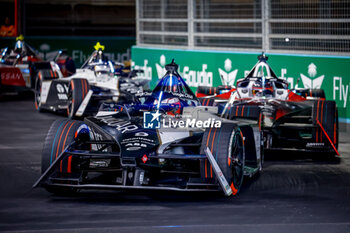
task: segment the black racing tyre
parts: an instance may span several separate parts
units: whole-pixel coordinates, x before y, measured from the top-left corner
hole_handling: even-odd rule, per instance
[[[210,149],[232,190],[234,196],[239,192],[243,181],[245,161],[245,156],[244,143],[242,134],[240,130],[236,125],[228,123],[223,123],[220,128],[211,128],[206,130],[204,134],[201,146],[201,153],[203,154],[206,147]],[[215,178],[215,174],[212,167],[207,159],[201,163],[201,174],[202,178]]]
[[[199,98],[199,100],[202,106],[214,106],[215,102],[216,101],[212,98]]]
[[[232,105],[227,108],[229,109],[227,109],[224,117],[225,117],[231,120],[233,119],[240,118],[247,118],[255,120],[259,120],[259,118],[261,115],[261,108],[258,106],[254,105],[240,104],[235,104],[237,105]]]
[[[68,96],[68,100],[67,113],[69,118],[73,119],[77,118],[75,115],[84,99],[90,89],[89,82],[85,79],[81,79],[75,78],[77,79],[71,79],[69,86]]]
[[[326,97],[325,93],[323,89],[309,89],[308,96],[313,97],[326,99]]]
[[[241,105],[234,105],[229,107],[224,115],[225,118],[232,120],[239,118],[242,118],[254,120],[257,122],[262,139],[264,136],[263,132],[264,122],[264,115],[262,112],[260,107],[255,105],[239,104]],[[264,153],[263,146],[261,146],[260,151],[261,152],[260,156],[261,158],[259,166],[259,170],[261,171],[263,167],[264,157]],[[247,142],[246,147],[248,143]]]
[[[45,140],[44,145],[42,152],[41,169],[41,173],[43,174],[68,145],[74,140],[75,133],[80,126],[83,122],[74,120],[56,120],[51,126]],[[62,175],[72,173],[72,165],[74,162],[72,156],[68,156],[62,160],[60,164],[57,172],[61,173]],[[47,191],[58,194],[67,194],[78,191],[76,189],[61,187],[46,186]]]
[[[318,121],[322,125],[328,136],[336,148],[338,148],[339,139],[338,120],[338,110],[335,101],[318,100],[314,102],[313,111],[313,124],[318,125]],[[325,143],[325,145],[331,145],[327,137],[324,133],[320,127],[313,129],[313,138],[314,142],[319,143]]]
[[[336,142],[335,146],[338,150],[339,140],[339,122],[338,113],[338,109],[336,106],[336,110],[335,121],[336,121],[335,128],[336,132],[335,139],[334,141]]]
[[[58,73],[57,72],[50,69],[40,69],[38,72],[38,76],[40,73],[41,78],[44,80],[49,80],[58,79],[59,77]]]
[[[41,99],[42,83],[42,76],[40,71],[39,71],[36,77],[35,82],[34,92],[35,96],[35,108],[40,112],[42,112],[41,103]]]
[[[215,87],[199,86],[197,89],[197,96],[198,94],[211,95],[215,95],[217,90],[217,88]]]

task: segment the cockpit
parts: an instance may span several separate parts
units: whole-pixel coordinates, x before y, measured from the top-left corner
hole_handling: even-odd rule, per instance
[[[177,70],[178,65],[173,62],[166,66],[167,74],[160,80],[150,96],[146,99],[144,104],[152,107],[153,110],[158,110],[169,115],[174,115],[181,114],[183,107],[190,106],[198,106],[199,102],[192,91],[178,73]]]
[[[94,66],[94,70],[97,82],[106,82],[112,78],[114,77],[114,72],[111,68],[109,64],[99,64]]]
[[[151,93],[147,93],[147,96],[144,102],[133,103],[129,105],[121,105],[110,103],[106,103],[101,105],[100,110],[101,112],[106,111],[123,112],[123,114],[133,115],[134,116],[139,115],[146,111],[149,112],[157,112],[162,115],[166,115],[172,117],[181,115],[184,107],[191,106],[199,106],[200,102],[199,101],[192,91],[178,73],[177,70],[178,65],[173,62],[165,67],[167,72],[163,78],[159,80],[159,82]]]
[[[104,55],[103,51],[101,49],[94,51],[92,54],[82,66],[81,69],[89,69],[95,72],[96,80],[98,82],[106,82],[113,78],[115,73],[115,70],[113,62],[108,60],[108,57]]]
[[[28,57],[31,56],[38,58],[39,56],[36,50],[23,41],[23,38],[18,37],[14,47],[13,49],[5,48],[1,50],[0,58],[1,62],[2,63],[8,65],[16,65],[16,64],[20,59],[22,63],[26,63],[29,61]]]
[[[288,84],[285,80],[278,78],[270,67],[267,63],[267,57],[264,55],[259,56],[259,61],[250,72],[246,78],[237,81],[237,93],[241,99],[262,98],[270,98],[285,99],[288,94]]]

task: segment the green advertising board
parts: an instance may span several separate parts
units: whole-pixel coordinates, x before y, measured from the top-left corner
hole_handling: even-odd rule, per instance
[[[145,78],[151,79],[151,87],[154,87],[158,79],[164,75],[165,72],[164,65],[170,63],[173,58],[179,66],[179,72],[190,87],[194,90],[199,86],[215,86],[222,85],[224,80],[227,83],[234,84],[238,79],[243,78],[256,63],[257,59],[258,53],[245,53],[206,51],[167,49],[148,48],[136,46],[133,46],[131,51],[134,67],[143,69]],[[316,56],[276,54],[267,54],[269,58],[268,62],[278,77],[285,78],[289,83],[290,88],[300,87],[321,88],[325,90],[326,98],[337,102],[340,120],[344,122],[350,123],[350,95],[349,91],[350,81],[350,57],[324,56]]]
[[[79,68],[83,63],[90,55],[94,50],[94,45],[98,42],[105,46],[105,52],[108,57],[113,60],[122,62],[125,61],[130,60],[131,56],[130,53],[130,49],[135,43],[135,38],[131,37],[61,37],[41,36],[39,37],[29,36],[24,38],[25,43],[26,42],[39,52],[41,55],[47,59],[49,59],[55,55],[58,50],[66,49],[68,53],[73,59]],[[0,38],[0,48],[8,47],[12,48],[15,44],[15,38]]]

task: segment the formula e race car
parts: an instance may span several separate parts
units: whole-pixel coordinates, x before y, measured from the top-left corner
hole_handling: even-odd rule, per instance
[[[1,50],[0,59],[1,63],[0,64],[0,92],[11,92],[26,91],[34,89],[35,81],[35,77],[37,76],[38,72],[43,70],[46,71],[52,75],[54,74],[61,78],[62,74],[60,69],[54,61],[45,61],[41,58],[36,50],[23,41],[23,37],[19,36],[17,39],[14,49],[5,48]]]
[[[108,100],[116,102],[123,102],[133,101],[134,94],[142,91],[146,81],[137,78],[137,72],[142,72],[139,70],[133,70],[129,72],[124,72],[124,65],[121,63],[116,63],[109,60],[104,54],[100,44],[96,49],[79,70],[78,68],[75,74],[71,76],[61,78],[56,75],[52,76],[49,72],[39,72],[36,79],[35,88],[35,105],[38,110],[62,111],[67,112],[70,118],[80,118],[85,115],[91,115],[97,112],[101,102]]]
[[[166,66],[166,73],[149,96],[142,102],[120,105],[113,103],[102,104],[97,116],[87,117],[83,121],[71,120],[58,120],[53,123],[47,135],[42,155],[42,175],[32,187],[42,186],[51,192],[57,193],[64,192],[73,192],[80,189],[140,189],[186,191],[218,191],[223,190],[226,195],[237,194],[241,187],[244,175],[252,176],[262,169],[262,143],[261,132],[256,121],[246,120],[230,120],[222,118],[217,114],[219,108],[211,106],[201,106],[198,100],[177,71],[178,66],[173,62]]]
[[[211,105],[218,106],[222,117],[230,119],[253,119],[258,121],[264,132],[264,148],[267,150],[290,150],[334,154],[340,155],[337,150],[339,140],[338,135],[338,113],[335,101],[326,100],[324,91],[320,89],[303,89],[289,90],[287,81],[277,77],[267,62],[268,58],[264,54],[258,57],[259,61],[245,78],[237,81],[237,88],[233,87],[229,87],[223,91],[219,92],[221,88],[203,87],[199,88],[197,92],[197,96],[202,96],[201,101],[207,105]]]

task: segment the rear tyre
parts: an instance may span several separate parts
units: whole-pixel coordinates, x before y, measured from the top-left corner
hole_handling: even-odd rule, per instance
[[[214,87],[200,86],[197,89],[197,96],[200,95],[215,95],[217,90],[218,89]]]
[[[331,148],[331,144],[321,128],[318,123],[319,122],[322,126],[326,132],[328,136],[336,148],[338,149],[339,140],[338,119],[338,110],[335,101],[318,100],[314,102],[313,111],[313,124],[314,124],[320,127],[313,129],[313,141],[317,143],[323,143]]]
[[[205,148],[208,147],[211,151],[217,162],[220,168],[231,188],[234,196],[238,193],[241,187],[243,182],[245,161],[245,154],[243,137],[239,128],[233,124],[224,123],[220,128],[215,128],[207,129],[203,137],[201,148],[201,153],[205,154],[204,153]],[[212,167],[207,159],[201,163],[201,174],[202,178],[215,178],[215,174]]]
[[[309,89],[309,91],[308,96],[312,97],[321,98],[325,99],[326,98],[325,93],[323,89]]]
[[[42,153],[41,168],[42,175],[50,166],[62,152],[74,139],[75,133],[79,127],[82,123],[81,121],[69,120],[56,120],[51,126],[47,135],[45,141]],[[72,173],[72,165],[73,161],[72,157],[67,157],[62,160],[57,172],[61,173],[62,175]],[[76,189],[63,187],[45,186],[46,190],[49,192],[57,194],[69,194],[73,193],[77,191]]]
[[[68,99],[67,113],[69,118],[73,119],[80,118],[75,116],[75,115],[83,101],[87,94],[90,89],[89,82],[85,79],[72,79],[69,84]]]
[[[202,106],[214,106],[215,100],[212,98],[199,98],[199,100]]]
[[[233,105],[229,106],[226,112],[224,117],[231,120],[238,118],[246,118],[259,121],[259,120],[261,116],[261,109],[260,107],[256,105],[240,104],[235,104],[237,105]]]

